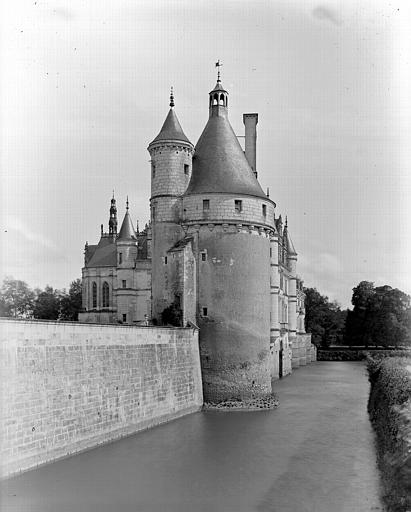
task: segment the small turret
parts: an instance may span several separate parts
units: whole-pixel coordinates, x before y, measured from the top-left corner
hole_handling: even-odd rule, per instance
[[[289,257],[292,256],[297,256],[297,254],[290,236],[288,230],[288,220],[286,216],[286,220],[283,232],[284,245],[286,246],[287,252]]]
[[[137,240],[137,238],[131,218],[129,212],[129,202],[127,196],[126,207],[126,211],[120,231],[118,235],[118,241]]]

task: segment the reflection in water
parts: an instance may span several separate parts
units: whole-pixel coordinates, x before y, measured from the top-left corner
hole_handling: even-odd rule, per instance
[[[114,443],[44,467],[2,483],[1,503],[6,511],[108,511],[232,511],[327,512],[380,510],[372,433],[366,412],[368,389],[364,368],[361,363],[315,363],[274,384],[280,398],[280,407],[275,410],[248,412],[237,411],[229,413],[212,411],[194,414]]]

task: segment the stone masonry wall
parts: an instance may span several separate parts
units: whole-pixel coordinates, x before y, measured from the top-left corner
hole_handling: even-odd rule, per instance
[[[1,385],[2,389],[0,434],[1,446],[1,476],[7,476],[132,433],[198,410],[202,404],[202,389],[198,342],[198,332],[192,329],[178,329],[13,320],[0,319],[0,335]]]
[[[274,219],[274,205],[270,199],[264,199],[251,196],[236,196],[232,194],[197,194],[183,197],[184,220],[213,223],[224,222],[229,222],[246,223],[254,225],[264,225],[273,227]],[[242,201],[242,208],[241,212],[236,212],[234,200],[238,199]],[[203,200],[209,200],[209,209],[205,211],[203,209]],[[266,205],[266,215],[263,215],[262,205]]]

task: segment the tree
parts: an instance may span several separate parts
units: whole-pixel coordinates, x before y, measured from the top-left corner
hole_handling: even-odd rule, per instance
[[[306,331],[312,333],[312,339],[314,344],[325,348],[333,344],[342,342],[343,334],[346,312],[342,310],[337,302],[330,302],[328,297],[322,295],[314,288],[305,288],[305,308],[306,312],[305,319]]]
[[[29,287],[24,281],[18,280],[11,277],[5,277],[0,292],[0,314],[3,316],[8,316],[26,318],[30,318],[32,314],[35,296],[34,292]]]
[[[183,322],[183,313],[178,300],[176,299],[171,305],[164,309],[161,315],[162,325],[169,325],[179,327],[181,327]]]
[[[398,346],[410,344],[411,334],[410,320],[411,316],[411,298],[399,289],[394,289],[387,285],[375,287],[373,283],[367,281],[363,281],[353,289],[352,303],[354,307],[347,316],[345,337],[347,342],[352,345],[394,346]]]
[[[47,285],[44,290],[45,291],[38,290],[36,298],[34,302],[33,313],[34,318],[39,319],[43,319],[56,320],[59,318],[60,310],[60,300],[61,302],[60,292]]]
[[[61,302],[60,319],[68,321],[78,321],[78,314],[82,309],[82,283],[81,279],[77,279],[71,282],[68,294],[66,293],[62,295]]]

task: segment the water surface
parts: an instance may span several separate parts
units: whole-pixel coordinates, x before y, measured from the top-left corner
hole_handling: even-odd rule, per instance
[[[298,512],[359,512],[383,510],[380,501],[372,431],[367,414],[368,384],[364,364],[354,362],[319,362],[295,371],[292,375],[274,383],[281,405],[276,410],[252,412],[208,412],[197,413],[113,443],[37,469],[1,483],[0,507],[1,511],[36,512],[83,512],[196,511],[249,512],[253,511]]]

